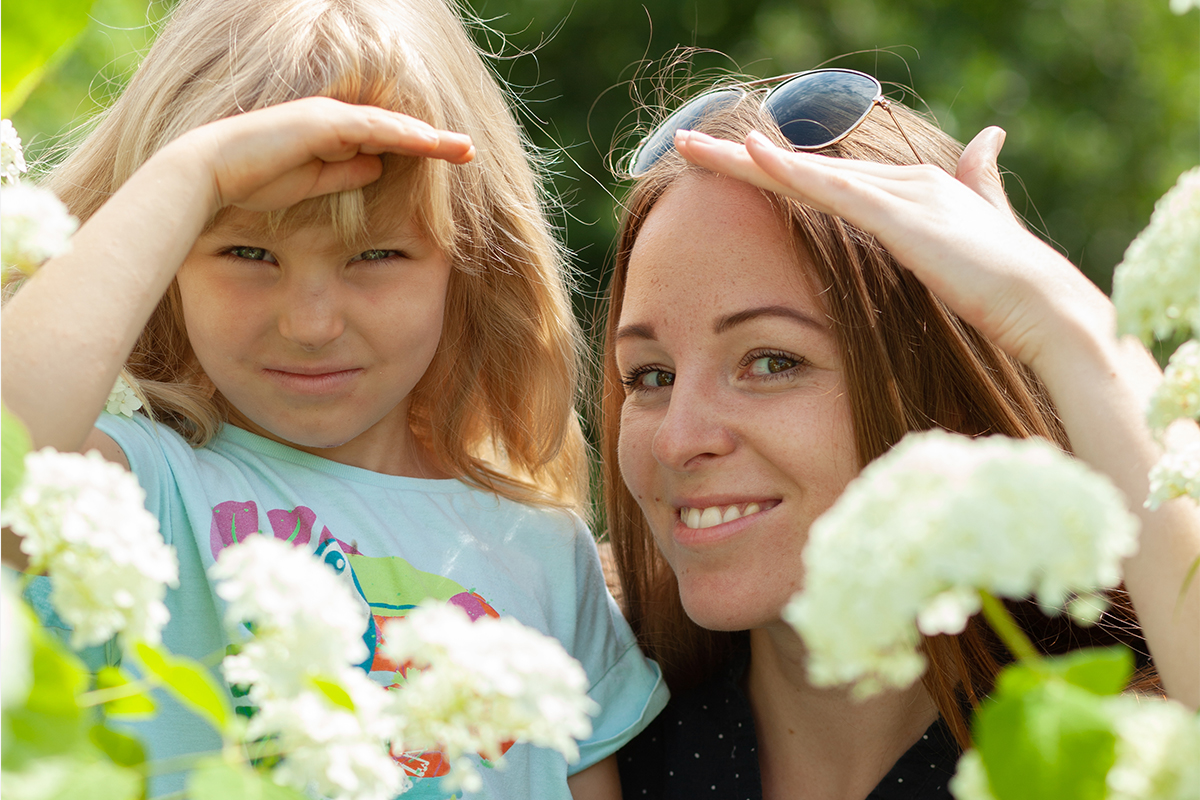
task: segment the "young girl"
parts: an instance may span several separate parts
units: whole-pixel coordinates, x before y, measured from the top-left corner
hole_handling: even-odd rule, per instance
[[[181,586],[168,597],[172,620],[164,639],[174,652],[202,658],[224,649],[220,615],[204,573],[221,549],[257,531],[293,542],[351,579],[372,613],[365,639],[375,654],[382,623],[430,596],[461,606],[471,615],[508,615],[558,638],[585,667],[601,710],[577,765],[528,745],[511,748],[508,770],[483,772],[487,797],[549,797],[601,793],[616,786],[612,755],[666,702],[656,667],[642,656],[605,588],[593,541],[576,515],[586,477],[583,442],[572,414],[577,334],[535,177],[505,98],[454,14],[441,0],[184,0],[125,92],[49,183],[83,221],[69,254],[49,262],[8,302],[3,315],[4,402],[26,422],[36,446],[98,451],[133,470],[181,563]],[[149,737],[154,758],[211,749],[217,740],[185,711],[164,701]],[[149,401],[147,415],[97,417],[121,369]],[[439,753],[412,753],[401,759],[416,785],[410,797],[441,797]],[[386,682],[397,668],[377,653],[360,665]]]

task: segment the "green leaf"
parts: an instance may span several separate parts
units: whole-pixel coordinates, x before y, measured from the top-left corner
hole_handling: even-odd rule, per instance
[[[136,646],[136,652],[146,670],[160,680],[178,698],[196,713],[210,723],[220,732],[224,732],[231,718],[230,702],[225,692],[208,671],[197,662],[162,651],[140,641]]]
[[[116,717],[125,717],[144,718],[154,713],[156,709],[155,703],[148,693],[140,691],[135,694],[106,702],[102,705],[106,714]],[[117,667],[110,666],[102,669],[96,674],[96,687],[98,691],[128,686],[134,681],[123,671]]]
[[[1056,676],[1030,681],[1035,671],[1022,667],[1004,671],[991,698],[979,709],[974,727],[976,746],[986,768],[993,793],[997,800],[1102,800],[1106,795],[1106,776],[1115,759],[1115,733],[1102,697]]]
[[[92,756],[88,758],[56,757],[37,760],[21,771],[4,771],[4,795],[7,800],[78,800],[83,797],[89,800],[137,800],[145,794],[142,779],[136,772]]]
[[[346,709],[352,712],[355,710],[355,705],[351,697],[340,684],[320,677],[310,677],[310,681],[314,688],[321,692],[333,705]]]
[[[6,117],[10,117],[42,78],[49,71],[68,53],[87,25],[93,0],[56,0],[56,2],[4,2],[0,8],[0,104]]]
[[[1070,684],[1084,689],[1094,694],[1105,696],[1119,694],[1126,687],[1133,672],[1134,664],[1132,652],[1122,645],[1108,648],[1092,648],[1076,651],[1063,656],[1047,659],[1044,664]]]
[[[116,764],[126,767],[137,767],[146,762],[145,749],[139,740],[133,737],[98,724],[92,727],[87,738]]]
[[[87,686],[87,672],[80,660],[54,637],[35,627],[29,632],[32,651],[32,683],[28,697],[22,706],[5,710],[5,739],[3,745],[4,770],[21,768],[27,761],[67,753],[77,748],[84,739],[89,716],[78,704],[77,697]]]
[[[228,800],[233,797],[242,800],[307,800],[306,796],[292,789],[278,786],[245,765],[235,765],[214,758],[199,763],[189,776],[187,784],[187,793],[190,800]]]
[[[24,473],[24,458],[31,448],[31,440],[22,422],[5,407],[0,407],[0,503],[5,501],[22,480]]]

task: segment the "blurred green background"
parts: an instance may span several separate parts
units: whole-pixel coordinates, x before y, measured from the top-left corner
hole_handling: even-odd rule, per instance
[[[1154,202],[1185,169],[1200,162],[1200,11],[1174,16],[1165,0],[720,0],[473,0],[473,11],[488,24],[476,30],[482,46],[499,56],[493,64],[524,100],[524,120],[535,143],[547,149],[564,209],[557,218],[582,275],[579,309],[587,324],[604,277],[615,225],[613,181],[606,168],[612,147],[633,145],[637,120],[635,97],[652,87],[647,77],[678,44],[713,50],[693,60],[698,71],[724,67],[763,77],[832,63],[876,73],[891,96],[931,112],[946,129],[964,141],[986,125],[1001,124],[1009,133],[1002,159],[1014,203],[1033,225],[1106,290],[1126,246],[1147,221]],[[171,3],[140,0],[97,0],[77,47],[58,63],[13,119],[31,154],[52,161],[65,136],[119,91]],[[53,17],[57,7],[79,6],[81,0],[4,0],[6,18],[15,4]]]

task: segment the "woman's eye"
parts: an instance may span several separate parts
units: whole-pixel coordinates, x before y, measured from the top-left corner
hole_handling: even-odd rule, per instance
[[[748,374],[753,377],[768,377],[788,372],[801,364],[803,360],[781,353],[757,354],[748,363]]]
[[[270,252],[264,248],[245,246],[237,246],[228,249],[228,254],[236,258],[247,260],[274,262],[274,258]]]
[[[403,256],[401,252],[396,250],[380,249],[371,249],[363,252],[351,259],[351,263],[366,261],[376,261]]]
[[[622,383],[630,390],[665,388],[673,385],[675,377],[674,373],[656,368],[643,368],[634,371],[623,378]]]

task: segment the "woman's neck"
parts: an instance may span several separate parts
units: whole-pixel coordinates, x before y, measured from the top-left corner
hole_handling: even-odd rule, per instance
[[[804,647],[793,631],[783,623],[750,631],[751,659],[746,675],[746,688],[756,722],[764,800],[801,796],[809,800],[863,800],[906,750],[915,743],[938,715],[933,702],[920,684],[904,691],[883,693],[861,702],[854,699],[848,688],[821,689],[807,682]]]

